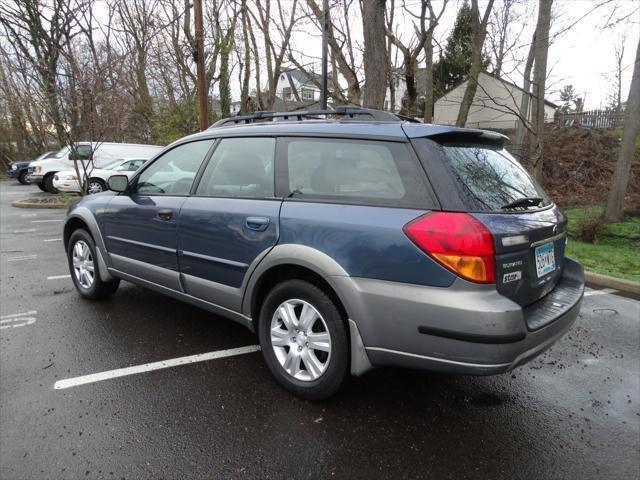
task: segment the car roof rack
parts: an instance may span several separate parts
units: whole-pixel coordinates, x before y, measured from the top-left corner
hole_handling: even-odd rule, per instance
[[[358,116],[358,119],[374,121],[407,121],[415,123],[422,123],[415,118],[384,111],[352,106],[339,106],[334,109],[318,110],[307,110],[280,112],[270,111],[257,111],[251,115],[237,116],[225,118],[217,121],[210,128],[215,128],[228,125],[249,124],[258,123],[262,121],[285,121],[322,120],[322,117],[339,116],[354,119]]]

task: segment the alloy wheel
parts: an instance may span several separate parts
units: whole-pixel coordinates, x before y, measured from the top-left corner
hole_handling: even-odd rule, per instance
[[[93,259],[91,251],[87,243],[82,240],[78,240],[73,247],[72,260],[75,278],[82,288],[89,289],[94,284],[95,272]]]
[[[272,349],[278,361],[284,370],[291,376],[302,381],[315,381],[327,370],[331,357],[331,337],[325,321],[315,307],[306,301],[298,299],[290,299],[280,304],[272,316],[270,337]]]

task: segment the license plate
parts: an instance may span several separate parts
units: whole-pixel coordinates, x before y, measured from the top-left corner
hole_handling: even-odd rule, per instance
[[[538,279],[554,271],[556,267],[555,262],[554,246],[553,241],[535,248],[535,259]]]

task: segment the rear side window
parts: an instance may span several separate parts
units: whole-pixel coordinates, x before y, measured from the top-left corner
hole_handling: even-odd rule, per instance
[[[505,149],[494,149],[488,146],[463,145],[443,145],[445,161],[454,178],[454,183],[457,193],[465,208],[471,211],[504,211],[504,207],[509,204],[525,198],[541,198],[542,202],[535,209],[548,205],[549,201],[541,188],[516,160]]]
[[[286,141],[288,195],[304,200],[314,198],[360,203],[407,204],[424,207],[430,202],[419,168],[407,148],[407,144],[378,141],[330,139],[292,139]]]
[[[232,138],[222,139],[220,143],[216,148],[204,172],[196,191],[196,195],[204,196],[258,198],[273,197],[274,193],[274,170],[275,138],[268,138],[256,137],[254,138]]]

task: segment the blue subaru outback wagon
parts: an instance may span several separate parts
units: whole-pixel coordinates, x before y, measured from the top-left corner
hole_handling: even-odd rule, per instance
[[[566,217],[503,146],[506,137],[492,132],[415,123],[386,112],[345,107],[332,111],[262,113],[222,120],[211,128],[175,142],[145,164],[131,181],[117,174],[109,179],[110,192],[84,197],[71,206],[63,229],[71,277],[80,295],[93,300],[113,295],[121,279],[145,286],[241,323],[257,333],[264,359],[276,380],[290,392],[308,399],[323,399],[335,393],[349,375],[361,375],[373,367],[392,365],[456,373],[485,375],[505,372],[535,357],[559,339],[577,318],[584,290],[583,267],[565,256]]]

